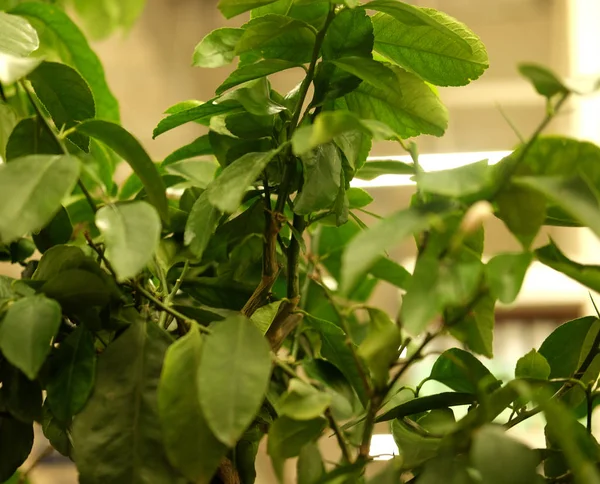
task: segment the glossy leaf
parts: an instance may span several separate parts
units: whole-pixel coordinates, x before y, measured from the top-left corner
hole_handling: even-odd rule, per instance
[[[245,82],[263,77],[295,67],[300,67],[300,64],[280,59],[264,59],[255,63],[247,65],[240,66],[233,72],[226,79],[216,90],[216,94],[221,94],[228,90]]]
[[[235,56],[235,46],[244,33],[244,29],[234,28],[221,28],[213,31],[203,38],[201,42],[196,47],[194,51],[193,62],[193,66],[209,68],[223,66],[231,63]]]
[[[219,103],[215,103],[216,98],[198,105],[186,106],[185,109],[179,110],[161,120],[153,132],[153,139],[170,130],[187,123],[194,121],[199,123],[208,125],[212,117],[234,111],[239,109],[239,104],[234,102]]]
[[[370,19],[366,13],[359,9],[344,9],[339,12],[330,24],[325,36],[322,49],[324,60],[328,60],[337,59],[354,56],[370,59],[372,58],[373,39],[373,28]]]
[[[166,354],[158,392],[158,406],[162,426],[166,452],[170,462],[190,480],[199,484],[206,484],[210,481],[227,449],[227,447],[216,439],[209,427],[200,406],[196,376],[200,363],[202,348],[202,341],[198,328],[192,328],[190,332],[169,347]]]
[[[519,359],[516,366],[515,373],[515,378],[528,378],[545,380],[549,377],[551,370],[550,366],[544,357],[533,348],[531,351]]]
[[[77,127],[78,131],[96,139],[102,142],[122,157],[131,167],[143,183],[149,200],[155,207],[164,222],[168,222],[168,214],[164,183],[158,172],[157,168],[137,139],[119,125],[110,122],[99,120],[92,120],[81,124]]]
[[[226,18],[231,18],[252,9],[259,7],[263,5],[267,5],[274,2],[276,0],[219,0],[217,7]]]
[[[179,161],[189,159],[194,157],[213,154],[213,150],[210,143],[208,135],[203,135],[191,143],[178,149],[166,157],[163,161],[162,166],[164,167]]]
[[[483,390],[489,389],[490,386],[495,386],[499,383],[496,379],[484,365],[471,354],[463,350],[457,348],[453,348],[444,352],[438,358],[432,368],[431,373],[429,378],[440,382],[457,392],[477,394]]]
[[[242,316],[232,316],[215,325],[210,336],[205,341],[197,378],[198,389],[201,408],[210,428],[218,439],[225,444],[233,446],[253,420],[262,403],[269,379],[271,370],[270,350],[267,342],[259,331],[251,322]],[[225,379],[221,378],[224,374],[229,376]]]
[[[520,74],[532,83],[536,91],[541,95],[550,98],[556,95],[556,94],[567,93],[569,90],[552,71],[540,65],[529,63],[523,63],[518,66]]]
[[[309,384],[299,379],[295,378],[290,380],[288,390],[280,399],[277,404],[277,410],[279,415],[288,417],[295,420],[311,420],[321,416],[330,405],[332,399],[330,394],[319,391]]]
[[[442,409],[454,406],[468,405],[476,401],[476,396],[470,393],[444,392],[433,395],[411,399],[387,410],[377,417],[376,421],[379,422],[405,418],[404,417],[437,409]]]
[[[0,12],[0,82],[8,85],[14,83],[37,67],[42,59],[28,58],[29,54],[38,48],[39,44],[38,36],[36,31],[33,27],[25,18],[14,15],[10,15],[4,12]]]
[[[13,365],[22,371],[31,380],[35,379],[51,349],[51,343],[57,332],[61,323],[61,309],[58,303],[42,296],[30,296],[20,299],[10,306],[0,326],[0,349],[7,360]]]
[[[164,453],[162,434],[158,411],[157,390],[165,353],[172,339],[155,324],[137,319],[98,358],[96,380],[92,394],[84,410],[74,418],[72,434],[80,480],[92,484],[110,482],[133,482],[179,483],[183,482],[170,466]]]
[[[96,213],[96,224],[104,237],[106,246],[106,257],[111,263],[120,281],[133,277],[141,271],[151,259],[159,244],[161,228],[160,219],[155,209],[143,201],[105,206]]]
[[[0,460],[0,481],[4,482],[9,480],[11,477],[25,461],[29,455],[32,449],[34,436],[32,424],[23,423],[3,413],[0,417],[0,446],[3,450]]]
[[[486,264],[486,278],[492,292],[500,301],[506,304],[512,303],[516,298],[520,291],[524,278],[532,259],[531,253],[524,252],[522,253],[509,253],[496,255]]]
[[[62,200],[71,192],[79,176],[79,164],[75,158],[68,156],[45,156],[40,155],[21,158],[8,164],[0,165],[0,241],[9,242],[26,233],[39,230],[48,223],[60,208]]]

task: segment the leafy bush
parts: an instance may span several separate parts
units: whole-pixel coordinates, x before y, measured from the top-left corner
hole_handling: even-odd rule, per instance
[[[23,267],[22,279],[0,278],[0,481],[9,480],[31,451],[35,421],[56,450],[74,460],[84,483],[254,483],[257,447],[264,438],[278,478],[284,480],[286,459],[298,457],[299,484],[364,482],[374,424],[388,421],[400,452],[372,482],[467,483],[600,482],[598,445],[590,432],[599,371],[600,322],[594,315],[565,323],[516,363],[515,380],[500,382],[474,355],[491,358],[495,303],[515,301],[529,264],[535,259],[595,290],[600,290],[599,268],[573,263],[554,243],[532,250],[532,241],[543,225],[586,226],[600,236],[600,149],[590,143],[540,134],[573,92],[550,72],[532,64],[520,69],[547,102],[547,114],[531,137],[496,166],[484,161],[453,170],[423,172],[415,144],[406,140],[421,134],[442,136],[449,118],[433,86],[463,86],[481,76],[489,63],[483,43],[466,26],[438,11],[389,0],[328,2],[317,0],[220,0],[218,7],[227,19],[249,11],[252,19],[240,28],[220,28],[207,35],[194,50],[194,65],[209,68],[239,62],[208,102],[187,101],[170,108],[155,130],[155,137],[191,121],[208,127],[207,133],[157,163],[119,123],[119,107],[106,83],[100,63],[77,26],[59,6],[50,3],[9,1],[10,10],[0,13],[0,171],[0,256]],[[417,190],[408,207],[367,227],[359,218],[373,198],[349,182],[384,174],[412,174]],[[439,355],[427,379],[443,383],[450,390],[428,396],[405,384],[405,377],[434,339],[449,333],[463,349],[452,348]],[[522,244],[522,252],[498,254],[484,264],[482,219],[494,212]],[[531,449],[503,432],[542,411],[546,421],[546,449]],[[405,292],[400,313],[394,318],[369,304],[370,294],[381,280]],[[394,140],[412,156],[413,163],[367,160],[373,140]],[[384,254],[413,235],[419,252],[413,274]],[[292,68],[299,76],[300,85],[285,95],[272,89],[267,77]],[[339,462],[325,464],[316,442],[333,434],[340,448]],[[119,162],[126,161],[135,173],[119,188],[112,178]],[[120,14],[118,25],[129,25],[139,9]],[[453,409],[467,406],[469,412],[457,419]]]

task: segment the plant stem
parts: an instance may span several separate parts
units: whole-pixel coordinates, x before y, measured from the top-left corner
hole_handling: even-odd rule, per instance
[[[190,261],[186,260],[183,268],[172,289],[170,293],[168,293],[164,301],[165,306],[170,306],[173,300],[180,288],[182,284],[189,269],[189,262]],[[168,313],[165,311],[161,313],[158,324],[165,329],[167,329],[166,321]],[[165,278],[164,284],[168,283]],[[168,287],[166,290],[168,291]]]
[[[93,241],[89,233],[84,231],[84,236],[88,245],[98,254],[99,259],[104,263],[107,270],[108,270],[115,280],[118,280],[116,273],[113,268],[111,264],[105,256],[104,251],[99,248]]]
[[[1,82],[0,84],[0,98],[3,102],[7,102],[7,98],[6,96]]]
[[[343,432],[335,420],[329,407],[325,412],[325,416],[327,419],[330,427],[334,433],[336,437],[337,441],[342,453],[343,458],[347,463],[351,463],[352,459],[350,449],[348,444],[344,436]]]

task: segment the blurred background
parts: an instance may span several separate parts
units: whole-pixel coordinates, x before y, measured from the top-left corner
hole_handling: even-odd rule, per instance
[[[440,155],[432,159],[432,168],[441,169],[458,160],[476,161],[488,157],[485,153],[511,150],[518,142],[517,132],[528,138],[544,116],[545,103],[518,74],[516,67],[519,62],[528,61],[546,65],[571,83],[584,83],[595,75],[600,75],[600,57],[596,48],[600,43],[600,2],[595,0],[412,0],[412,4],[436,8],[456,17],[480,36],[487,47],[491,66],[482,78],[468,87],[440,89],[440,95],[450,111],[450,126],[444,138],[423,137],[416,140],[421,153]],[[200,69],[191,67],[192,50],[204,35],[221,26],[238,26],[247,20],[244,16],[227,22],[216,9],[216,0],[149,0],[142,15],[131,31],[93,44],[105,66],[109,84],[120,101],[123,125],[137,136],[155,160],[159,161],[175,149],[195,139],[203,128],[189,125],[152,140],[151,133],[166,108],[180,101],[189,99],[208,100],[231,69]],[[512,306],[498,308],[494,346],[496,360],[486,363],[499,378],[512,376],[517,359],[540,343],[559,324],[592,311],[588,291],[553,271],[534,264],[528,273],[521,296]],[[587,97],[570,103],[548,131],[600,142],[600,106],[597,97]],[[536,245],[544,245],[550,235],[564,252],[579,262],[596,263],[599,245],[587,230],[551,228],[539,235]],[[382,216],[407,206],[414,187],[404,184],[400,186],[371,186],[367,188],[376,200],[368,209]],[[68,462],[53,454],[30,474],[34,484],[77,483],[76,472]],[[519,250],[520,246],[497,219],[486,221],[485,251],[489,254]],[[382,285],[375,293],[373,304],[396,314],[401,297],[395,289]],[[517,435],[535,446],[543,437],[543,420],[529,419]],[[275,77],[273,83],[275,89],[286,92],[299,82],[302,71],[292,70]],[[262,452],[257,463],[258,484],[275,482],[266,453]],[[408,243],[397,248],[391,255],[410,267],[415,254],[413,244]],[[391,157],[403,155],[396,143],[378,143],[372,155]],[[417,369],[412,376],[417,381],[422,376]],[[329,445],[326,438],[322,444],[325,455]],[[389,431],[383,426],[376,431],[385,435]],[[384,453],[393,450],[385,446],[376,453]],[[44,451],[44,443],[40,441],[38,452]],[[465,155],[472,152],[485,152],[480,155]],[[422,365],[430,368],[431,360]],[[0,266],[1,273],[9,268]]]

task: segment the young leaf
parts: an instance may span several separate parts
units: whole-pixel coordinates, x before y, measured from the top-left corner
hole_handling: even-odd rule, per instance
[[[242,315],[227,318],[214,326],[212,333],[205,341],[197,378],[198,389],[201,408],[210,428],[218,439],[229,446],[233,446],[253,420],[260,407],[266,391],[271,371],[270,349],[267,342],[256,327]],[[224,374],[228,375],[226,379],[221,378]]]
[[[364,8],[375,10],[383,13],[376,15],[372,18],[375,38],[375,51],[431,83],[440,86],[458,86],[465,85],[481,76],[488,66],[489,62],[485,47],[479,38],[463,24],[443,13],[432,9],[413,6],[390,0],[377,0],[364,4]]]
[[[103,119],[118,122],[120,117],[118,103],[107,85],[102,65],[96,54],[92,51],[86,39],[79,29],[59,7],[45,3],[37,2],[25,2],[12,9],[10,13],[33,18],[40,21],[44,26],[54,33],[68,53],[70,62],[84,78],[90,87],[95,99],[97,117]]]
[[[62,200],[70,194],[79,176],[79,165],[76,159],[70,156],[52,156],[37,155],[21,158],[8,164],[0,165],[0,241],[9,242],[29,232],[38,231],[48,223],[60,208]]]
[[[51,361],[51,371],[47,386],[47,400],[54,416],[62,422],[67,422],[83,408],[94,386],[96,361],[96,354],[93,334],[83,326],[80,326],[64,340],[60,344],[58,351]]]
[[[232,88],[245,82],[260,78],[295,67],[301,67],[301,64],[279,59],[264,59],[252,64],[240,66],[228,76],[226,80],[217,88],[216,93],[219,95]]]
[[[34,437],[33,427],[31,423],[24,423],[17,420],[8,415],[3,413],[0,417],[0,446],[3,450],[0,460],[0,481],[4,482],[9,480],[12,476],[28,457],[32,449]]]
[[[88,85],[78,72],[64,64],[49,62],[43,62],[28,77],[34,89],[36,94],[51,116],[58,130],[65,130],[70,129],[80,122],[85,120],[94,118],[96,110],[93,96]],[[85,151],[89,151],[89,138],[76,132],[69,135],[68,139]]]
[[[161,228],[160,219],[154,208],[145,202],[139,201],[115,205],[108,205],[100,209],[96,215],[96,225],[104,236],[106,247],[106,257],[111,263],[120,281],[133,277],[141,271],[151,259],[159,244]]]
[[[206,102],[192,106],[186,106],[184,110],[179,110],[161,120],[153,132],[153,139],[170,130],[187,123],[194,121],[198,123],[208,125],[212,117],[234,111],[240,109],[240,105],[236,102],[226,102],[216,103],[218,98],[214,98]]]
[[[332,398],[330,394],[319,391],[309,384],[297,378],[293,378],[290,382],[287,392],[281,397],[276,406],[279,415],[288,417],[295,420],[311,420],[320,417],[331,404]]]
[[[173,163],[183,160],[189,159],[194,157],[213,154],[213,150],[209,140],[208,135],[203,135],[191,143],[176,150],[165,158],[162,163],[162,167],[165,167]]]
[[[196,47],[194,51],[193,62],[193,66],[209,68],[220,67],[231,63],[235,56],[235,46],[244,33],[244,29],[234,28],[221,28],[213,31],[203,38],[201,42]]]
[[[355,177],[364,180],[372,180],[383,175],[415,175],[415,169],[413,165],[398,161],[392,160],[377,160],[365,163],[355,175]]]
[[[149,201],[155,206],[163,221],[167,224],[169,220],[165,187],[162,179],[159,174],[156,166],[152,161],[137,139],[119,125],[110,122],[99,120],[92,120],[80,124],[77,128],[78,132],[88,135],[102,142],[122,157],[131,167],[138,176],[144,185]]]
[[[475,194],[490,186],[491,178],[491,174],[487,159],[479,162],[470,164],[454,169],[426,172],[418,172],[415,178],[418,187],[423,191],[450,197],[463,197]]]
[[[227,450],[226,446],[217,440],[210,429],[200,407],[196,377],[200,362],[202,350],[202,338],[197,328],[193,327],[188,333],[173,344],[167,350],[158,391],[158,407],[162,426],[166,452],[170,462],[190,480],[198,484],[208,484]]]
[[[272,3],[277,0],[219,0],[217,7],[225,17],[229,19],[247,11],[251,10],[258,7]]]
[[[529,378],[545,380],[549,377],[551,370],[550,366],[544,357],[534,349],[532,350],[518,360],[515,370],[515,378]]]
[[[51,349],[51,343],[59,328],[61,321],[61,309],[58,303],[42,296],[29,296],[20,299],[9,307],[0,326],[0,349],[7,360],[13,365],[22,371],[31,380],[35,379],[38,373]]]
[[[521,288],[526,273],[532,259],[532,254],[525,252],[521,253],[509,253],[496,255],[487,263],[485,272],[487,281],[493,294],[502,302],[506,304],[512,303],[516,298]]]
[[[439,356],[431,370],[430,379],[438,381],[444,384],[453,390],[459,392],[477,394],[482,391],[495,389],[500,383],[480,361],[471,354],[463,350],[455,348],[446,351]]]
[[[92,484],[111,482],[142,482],[150,480],[154,482],[182,484],[182,480],[169,464],[164,451],[161,426],[158,413],[157,390],[165,352],[173,340],[154,323],[143,321],[139,316],[119,337],[106,348],[98,360],[96,382],[91,396],[83,411],[75,417],[72,431],[73,445],[76,450],[78,470],[82,481]]]
[[[530,81],[533,85],[536,91],[541,95],[550,98],[558,94],[563,94],[569,92],[569,90],[552,71],[540,65],[529,63],[523,63],[518,66],[520,74]]]
[[[8,85],[13,83],[25,76],[34,69],[40,63],[41,59],[27,58],[28,55],[39,47],[39,41],[37,32],[27,20],[21,17],[0,12],[0,82]]]
[[[192,208],[185,227],[184,240],[185,244],[190,246],[190,251],[200,260],[204,251],[208,245],[210,238],[216,229],[222,213],[210,203],[206,191],[204,191],[195,202]]]

